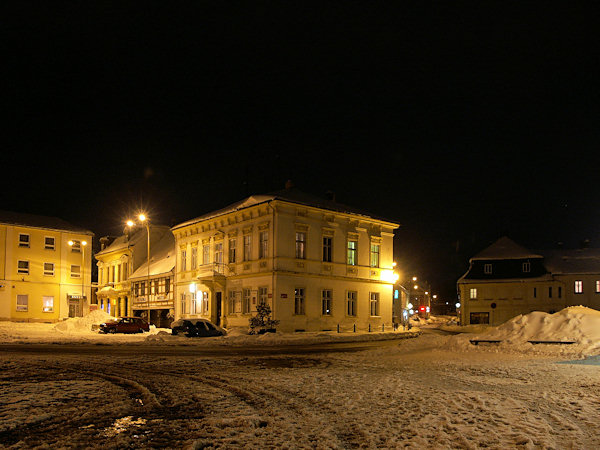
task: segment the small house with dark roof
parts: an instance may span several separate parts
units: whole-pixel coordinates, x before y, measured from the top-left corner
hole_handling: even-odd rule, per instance
[[[600,249],[589,248],[574,250],[532,251],[516,243],[507,237],[503,237],[470,259],[470,268],[457,282],[457,288],[460,301],[460,316],[462,324],[483,324],[498,325],[520,314],[527,314],[533,311],[556,312],[568,306],[582,305],[600,310]]]
[[[348,331],[379,330],[392,327],[393,263],[393,236],[398,224],[376,216],[365,211],[305,193],[288,184],[286,189],[262,195],[254,195],[226,207],[179,224],[172,228],[176,241],[177,260],[175,272],[176,294],[176,319],[204,317],[224,326],[248,329],[249,318],[256,314],[258,305],[262,303],[270,306],[273,318],[279,321],[278,330],[283,332],[334,330]]]
[[[0,211],[0,320],[7,320],[27,322],[53,322],[70,317],[82,316],[89,311],[91,294],[92,232],[59,218],[5,211]]]

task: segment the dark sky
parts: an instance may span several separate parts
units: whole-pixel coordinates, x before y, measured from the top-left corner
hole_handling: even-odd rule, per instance
[[[251,195],[281,188],[288,178],[299,188],[318,195],[334,190],[337,200],[402,223],[396,238],[396,255],[402,269],[429,281],[435,291],[452,297],[456,279],[467,269],[468,258],[505,233],[528,247],[576,246],[585,238],[598,247],[600,216],[598,189],[599,110],[598,37],[593,14],[578,4],[555,9],[546,2],[535,7],[529,2],[476,2],[467,6],[418,2],[68,2],[17,2],[3,9],[2,39],[8,51],[2,63],[2,108],[5,113],[2,147],[1,208],[60,217],[91,229],[99,236],[121,232],[124,218],[139,207],[148,210],[155,221],[171,225]]]

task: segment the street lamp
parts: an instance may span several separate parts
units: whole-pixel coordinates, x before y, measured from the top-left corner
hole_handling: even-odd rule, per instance
[[[148,322],[150,325],[150,295],[151,291],[150,284],[150,241],[149,220],[143,212],[138,215],[138,219],[141,224],[145,225],[147,233],[147,294],[146,298],[147,308],[147,316]],[[130,227],[134,226],[136,224],[131,220],[129,220],[125,223]]]
[[[87,243],[85,240],[81,240],[83,241],[80,241],[80,247],[82,258],[81,273],[80,273],[82,281],[81,293],[82,303],[82,307],[83,305],[83,299],[86,298],[84,293],[85,263],[85,258],[84,254],[85,252],[84,250]],[[75,241],[69,239],[68,244],[72,248],[74,244],[75,246]]]

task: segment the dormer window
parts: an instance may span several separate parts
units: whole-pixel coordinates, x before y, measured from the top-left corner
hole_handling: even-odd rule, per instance
[[[531,270],[531,266],[530,262],[524,262],[522,265],[522,269],[523,273],[529,273]]]
[[[484,264],[484,273],[490,275],[488,274],[492,274],[492,264],[490,263],[486,264]]]

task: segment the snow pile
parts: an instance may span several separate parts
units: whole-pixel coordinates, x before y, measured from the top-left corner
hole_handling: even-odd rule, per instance
[[[82,317],[69,318],[54,325],[54,329],[63,333],[80,332],[88,332],[92,330],[92,325],[98,325],[105,322],[117,320],[115,318],[102,310],[96,310]]]
[[[579,353],[585,355],[596,354],[600,353],[600,311],[581,306],[572,306],[564,309],[554,314],[536,311],[525,315],[520,315],[497,327],[491,327],[486,331],[476,335],[471,334],[456,336],[449,339],[448,344],[452,347],[466,349],[476,348],[469,341],[473,339],[480,339],[501,340],[500,344],[494,347],[504,350],[523,350],[528,352],[535,351],[544,352],[551,351],[561,353]],[[572,344],[533,344],[528,341],[575,342]]]

